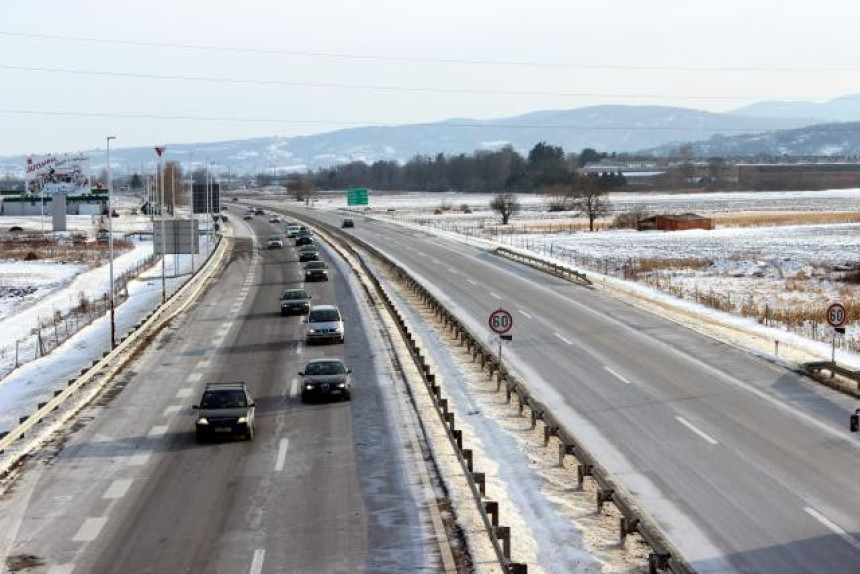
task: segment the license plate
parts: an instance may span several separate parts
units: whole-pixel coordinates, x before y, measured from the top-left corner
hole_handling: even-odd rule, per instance
[[[233,429],[229,427],[218,427],[213,430],[217,433],[230,433]]]

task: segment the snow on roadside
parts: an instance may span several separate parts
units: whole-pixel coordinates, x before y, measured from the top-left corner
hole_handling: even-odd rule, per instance
[[[105,315],[97,319],[77,333],[50,354],[21,366],[0,382],[0,432],[16,427],[19,418],[35,411],[36,403],[51,398],[53,390],[65,387],[66,381],[79,375],[82,369],[91,365],[93,360],[101,358],[103,352],[109,348],[110,328],[109,317]],[[128,285],[129,298],[116,309],[117,334],[124,333],[145,316],[161,302],[161,267],[160,262]],[[168,296],[179,288],[191,275],[191,257],[187,255],[177,256],[178,276],[173,277],[173,255],[166,258],[167,285]],[[108,289],[107,267],[93,270],[96,274],[83,280],[92,289]],[[27,329],[27,323],[16,316],[0,322],[0,332],[5,332],[7,320],[11,329]],[[196,257],[195,268],[199,268],[208,252],[208,244],[205,236],[201,236],[201,255]],[[152,243],[148,242],[121,257],[131,256],[136,252],[145,256],[151,253]],[[57,307],[69,296],[68,289],[46,298],[58,297]],[[133,264],[129,261],[125,261],[127,267]],[[115,263],[115,272],[119,268]]]
[[[7,317],[24,308],[35,303],[46,296],[51,292],[70,282],[74,277],[85,270],[87,266],[82,263],[67,263],[52,261],[6,261],[0,262],[0,317]]]

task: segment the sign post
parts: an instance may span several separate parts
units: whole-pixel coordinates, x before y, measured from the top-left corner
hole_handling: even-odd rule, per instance
[[[502,370],[502,340],[512,341],[513,336],[509,333],[513,326],[513,319],[511,313],[500,307],[489,314],[488,322],[490,330],[499,336],[499,360],[500,374]]]
[[[832,339],[832,364],[836,366],[835,355],[835,345],[837,334],[841,334],[845,332],[844,326],[846,322],[847,316],[845,308],[840,302],[833,302],[827,307],[826,314],[826,319],[829,325],[834,328]]]

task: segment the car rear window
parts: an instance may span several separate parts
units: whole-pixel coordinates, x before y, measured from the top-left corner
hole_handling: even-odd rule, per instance
[[[310,313],[308,320],[310,322],[331,322],[340,321],[340,315],[338,310],[334,309],[332,310],[315,310]]]
[[[287,291],[283,293],[281,298],[287,300],[306,299],[309,297],[305,291]]]
[[[346,370],[343,364],[339,361],[325,361],[321,362],[316,362],[308,364],[305,370],[305,375],[333,375],[344,374]]]
[[[314,270],[325,269],[325,263],[323,262],[312,262],[308,264],[307,263],[306,269],[310,270]]]
[[[221,391],[211,391],[204,393],[200,406],[203,409],[238,408],[242,408],[247,406],[246,394],[240,390],[223,390]]]

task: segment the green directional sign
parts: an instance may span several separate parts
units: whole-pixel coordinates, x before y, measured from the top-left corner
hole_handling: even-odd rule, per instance
[[[368,189],[364,188],[352,188],[347,191],[347,202],[348,206],[361,205],[368,205]]]

